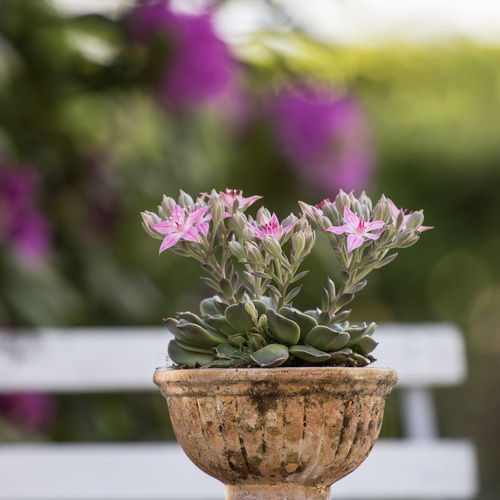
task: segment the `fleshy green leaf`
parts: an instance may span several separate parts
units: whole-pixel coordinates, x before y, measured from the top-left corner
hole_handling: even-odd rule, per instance
[[[200,302],[200,310],[203,315],[208,316],[216,316],[220,314],[219,309],[216,305],[221,300],[216,296],[205,299]]]
[[[370,360],[360,354],[356,353],[353,353],[352,358],[357,362],[358,366],[365,366],[369,364],[370,364]]]
[[[227,336],[236,334],[238,332],[229,324],[224,316],[215,316],[210,318],[210,323],[216,330],[222,334]]]
[[[392,262],[398,255],[398,253],[394,253],[390,255],[381,260],[375,267],[375,269],[378,269]]]
[[[344,310],[346,311],[342,311],[334,315],[331,319],[334,323],[341,323],[347,319],[351,312],[351,310]]]
[[[209,331],[205,329],[199,325],[192,323],[184,323],[180,322],[177,326],[178,330],[186,337],[191,341],[199,344],[213,346],[223,343],[227,341],[226,337],[220,334]]]
[[[244,333],[253,329],[254,323],[251,316],[246,310],[245,302],[239,303],[228,306],[225,312],[225,317],[230,326],[231,326],[239,333]],[[266,312],[268,308],[264,302],[259,300],[253,300],[251,301],[258,313],[258,317]]]
[[[239,363],[239,361],[238,360],[226,359],[216,359],[213,361],[204,366],[211,368],[230,368]]]
[[[177,314],[178,318],[186,323],[194,323],[204,328],[207,328],[208,326],[200,317],[195,314],[191,312],[182,312]]]
[[[301,312],[295,309],[287,307],[284,307],[279,310],[279,314],[293,321],[298,325],[300,329],[300,333],[299,342],[303,341],[313,327],[317,326],[317,322],[314,318],[307,314]]]
[[[340,308],[351,302],[354,298],[354,294],[352,293],[345,293],[341,295],[337,301],[336,306],[338,308]]]
[[[247,340],[247,338],[241,335],[235,335],[228,337],[228,339],[227,339],[231,345],[238,347],[242,346]]]
[[[311,330],[304,341],[320,350],[327,352],[335,351],[345,346],[349,340],[349,335],[348,333],[336,331],[326,326],[318,325]]]
[[[221,344],[215,348],[216,353],[222,358],[235,359],[246,359],[242,352],[236,347],[228,344]]]
[[[250,355],[250,357],[254,362],[260,366],[265,368],[276,367],[281,365],[286,362],[289,356],[288,348],[284,345],[278,344],[269,344]]]
[[[209,354],[213,356],[213,351],[211,347],[198,345],[191,343],[184,342],[178,339],[176,339],[177,344],[184,349],[192,352],[205,354]]]
[[[233,297],[234,292],[230,281],[226,278],[222,278],[219,283],[219,287],[224,297],[229,300]]]
[[[178,344],[176,340],[172,340],[169,344],[168,349],[168,355],[171,360],[176,364],[180,366],[185,365],[193,369],[196,366],[205,366],[214,360],[214,356],[210,354],[197,353],[184,349]]]
[[[377,327],[377,325],[375,322],[371,322],[366,329],[364,333],[366,334],[364,335],[370,336],[374,333]]]
[[[292,284],[296,282],[306,276],[309,272],[309,270],[305,270],[295,275],[293,279],[290,282],[290,284]]]
[[[245,303],[241,303],[235,304],[228,306],[225,312],[225,317],[228,323],[238,332],[244,333],[250,330],[255,326],[251,317],[247,312],[245,308]]]
[[[291,290],[285,297],[283,301],[286,304],[290,303],[299,293],[302,287],[302,285],[300,285]]]
[[[372,336],[363,336],[356,344],[352,346],[353,350],[361,355],[365,356],[372,352],[377,346],[378,342],[374,340]]]
[[[352,293],[356,293],[360,291],[366,286],[367,282],[367,280],[362,280],[364,281],[359,282],[350,288],[349,291]]]
[[[351,327],[345,330],[350,335],[350,339],[348,343],[347,344],[348,347],[350,347],[360,340],[359,339],[364,335],[365,329],[365,328],[355,327]]]
[[[337,351],[329,353],[331,361],[336,362],[345,360],[347,358],[353,354],[353,353],[352,349],[348,348],[342,348]]]
[[[288,346],[296,345],[300,338],[300,328],[298,324],[293,321],[270,309],[269,309],[266,314],[268,321],[268,327],[271,333],[279,342]]]
[[[168,331],[177,339],[182,341],[186,343],[191,343],[191,340],[178,330],[177,325],[178,325],[178,321],[172,318],[168,318],[164,320],[164,324],[167,330]]]
[[[290,353],[298,358],[308,362],[313,362],[318,363],[330,360],[330,354],[326,352],[317,349],[311,346],[303,345],[296,345],[289,348]]]

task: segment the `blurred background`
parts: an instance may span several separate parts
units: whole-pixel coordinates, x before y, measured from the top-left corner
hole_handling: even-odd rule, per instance
[[[439,390],[437,403],[444,436],[472,438],[479,452],[482,500],[500,496],[500,395],[500,268],[497,263],[500,249],[500,9],[489,2],[417,2],[376,2],[367,0],[251,1],[246,0],[161,2],[49,0],[2,0],[0,7],[0,327],[161,325],[161,319],[181,310],[195,309],[205,293],[197,264],[170,254],[157,257],[158,243],[142,232],[139,211],[156,209],[164,193],[177,198],[179,188],[193,195],[212,189],[242,188],[245,195],[263,194],[265,204],[281,218],[298,209],[297,199],[313,204],[342,190],[366,191],[373,199],[385,193],[399,206],[425,210],[426,224],[436,227],[413,248],[403,251],[394,263],[371,276],[368,287],[356,297],[354,319],[372,321],[451,321],[460,327],[467,341],[470,375],[462,388]],[[80,396],[0,395],[0,441],[140,440],[173,438],[163,400],[156,394]],[[327,259],[320,244],[309,263],[312,272],[298,306],[309,307],[318,302]],[[383,434],[396,435],[401,431],[389,407]]]

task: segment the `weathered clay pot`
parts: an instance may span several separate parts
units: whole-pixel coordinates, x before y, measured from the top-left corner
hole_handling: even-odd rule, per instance
[[[226,484],[226,500],[325,500],[330,498],[330,485],[356,469],[365,460],[379,435],[386,399],[397,379],[396,371],[384,368],[343,368],[314,367],[310,368],[232,369],[172,369],[158,370],[153,378],[167,400],[174,430],[178,440],[189,458],[203,471]]]

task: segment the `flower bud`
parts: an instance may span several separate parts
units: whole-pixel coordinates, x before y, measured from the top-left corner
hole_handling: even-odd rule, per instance
[[[250,301],[249,301],[245,303],[245,309],[247,313],[251,316],[254,321],[256,321],[258,316],[258,313],[256,308],[254,304]]]
[[[192,197],[188,194],[181,190],[180,189],[179,205],[184,208],[188,210],[188,211],[194,207],[194,202]]]
[[[341,225],[342,218],[334,204],[330,203],[326,203],[323,207],[323,214],[324,214],[326,218],[328,218],[331,223],[326,227],[329,227],[333,225]]]
[[[158,208],[158,214],[162,220],[166,220],[166,219],[170,218],[172,211],[173,207],[177,204],[173,198],[163,195],[163,199],[161,204]]]
[[[387,223],[392,222],[391,208],[389,203],[386,197],[383,195],[377,203],[373,210],[373,220],[382,220]]]
[[[396,219],[395,226],[395,231],[398,232],[403,229],[403,230],[406,229],[401,226],[403,226],[404,218],[404,211],[402,210],[401,209]]]
[[[405,229],[397,236],[395,240],[394,245],[399,248],[405,248],[410,246],[414,244],[419,239],[418,232],[413,229]]]
[[[308,227],[304,232],[306,239],[306,244],[304,250],[304,254],[308,254],[312,249],[314,247],[316,238],[316,234],[312,229],[311,227]]]
[[[259,324],[261,327],[265,327],[267,323],[267,316],[264,314],[262,314],[259,319]]]
[[[290,213],[281,223],[282,226],[285,227],[294,225],[299,219],[292,213]]]
[[[297,255],[300,255],[303,251],[305,247],[306,243],[306,236],[301,232],[297,232],[292,236],[291,240],[291,244]]]
[[[294,226],[294,231],[297,232],[301,231],[305,231],[306,229],[311,227],[305,216],[302,216],[297,222]]]
[[[266,235],[264,238],[263,243],[264,249],[270,254],[274,257],[280,259],[282,258],[282,251],[281,246],[279,242],[274,236],[270,235]]]
[[[319,210],[315,207],[311,205],[309,205],[303,202],[300,201],[298,202],[302,210],[303,214],[307,216],[309,218],[314,221],[318,219],[322,214],[321,210]]]
[[[247,227],[248,223],[246,217],[243,213],[239,212],[234,212],[231,218],[231,220],[233,225],[234,231],[238,238],[242,238],[244,229]]]
[[[255,234],[251,228],[247,225],[243,230],[242,233],[242,239],[246,241],[252,241],[255,235]]]
[[[319,227],[324,230],[336,224],[332,224],[331,220],[327,217],[323,216],[321,216],[318,222]]]
[[[267,223],[271,218],[271,214],[269,210],[262,206],[258,211],[256,216],[256,220],[259,226],[263,226],[262,225]]]
[[[231,241],[228,243],[228,247],[231,252],[238,260],[243,261],[247,260],[243,246],[238,242],[236,241]]]
[[[424,220],[424,216],[422,212],[421,211],[417,211],[412,213],[411,214],[408,218],[406,226],[406,228],[410,229],[414,229],[418,230],[419,228],[422,224]]]
[[[335,206],[340,214],[344,214],[344,208],[346,205],[349,209],[351,204],[350,201],[349,196],[342,190],[340,190],[338,195],[336,196],[335,201]]]
[[[372,200],[367,196],[365,191],[362,191],[361,196],[360,194],[359,200],[362,205],[367,208],[369,212],[372,212],[373,209]]]
[[[152,212],[147,211],[145,212],[140,212],[143,220],[143,227],[147,234],[157,239],[162,239],[165,237],[150,227],[162,221],[160,219],[156,214]]]
[[[224,205],[221,199],[217,199],[211,208],[212,222],[213,220],[214,227],[217,227],[223,219],[224,215]]]
[[[255,243],[248,241],[246,242],[245,243],[245,251],[248,262],[249,261],[253,264],[258,266],[262,264],[263,260],[262,255],[259,249]]]

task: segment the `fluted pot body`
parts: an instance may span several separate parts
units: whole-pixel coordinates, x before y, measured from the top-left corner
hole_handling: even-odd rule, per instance
[[[375,443],[381,427],[385,400],[397,380],[396,371],[385,368],[370,368],[303,367],[299,368],[241,369],[172,369],[158,370],[153,378],[167,401],[174,430],[180,444],[190,459],[203,471],[226,484],[226,500],[329,500],[331,485],[354,470],[365,460]]]

